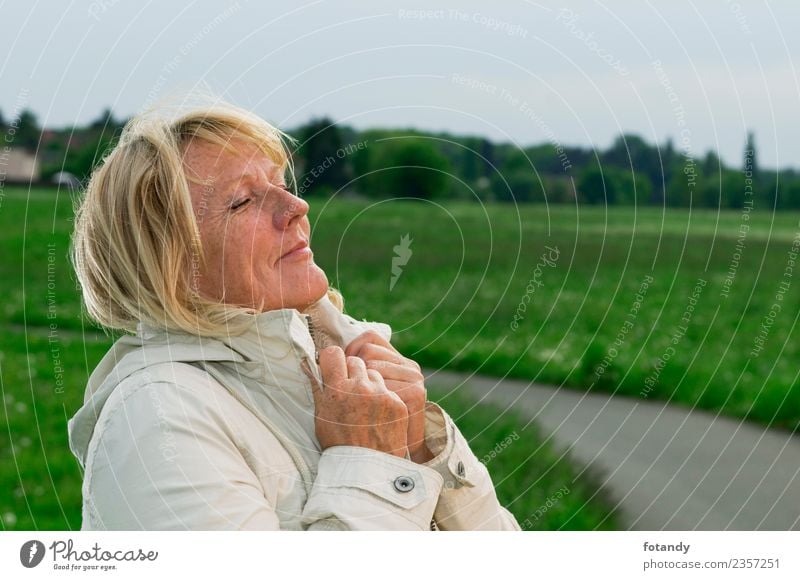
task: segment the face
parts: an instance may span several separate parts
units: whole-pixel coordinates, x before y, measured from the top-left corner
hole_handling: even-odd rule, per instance
[[[187,175],[202,182],[189,182],[193,207],[201,238],[205,261],[199,264],[193,280],[196,291],[208,298],[230,304],[253,308],[259,311],[287,308],[302,310],[322,297],[328,290],[327,276],[315,263],[310,247],[310,225],[307,215],[309,207],[307,203],[287,190],[282,169],[254,146],[236,141],[231,142],[239,153],[234,155],[213,144],[195,139],[185,150],[184,165]]]

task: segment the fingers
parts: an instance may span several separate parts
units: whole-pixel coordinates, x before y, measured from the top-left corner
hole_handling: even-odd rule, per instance
[[[366,361],[367,368],[378,369],[384,379],[415,381],[424,380],[421,367],[416,361],[403,356],[387,341],[375,331],[368,331],[361,334],[349,344],[345,350],[346,356],[356,356]]]
[[[367,369],[367,373],[371,383],[372,383],[380,388],[380,390],[385,390],[385,383],[383,378],[381,374],[377,370],[371,369]]]
[[[427,390],[418,383],[411,383],[403,381],[384,380],[385,388],[390,392],[398,396],[405,405],[410,415],[424,411],[427,399]]]
[[[330,346],[320,351],[320,358],[319,365],[321,370],[323,381],[325,385],[338,385],[342,381],[348,377],[348,371],[343,350],[337,346]]]
[[[322,386],[317,378],[311,369],[307,358],[303,358],[301,362],[301,368],[304,373],[309,379],[311,386],[313,399],[314,398],[316,402],[322,394]]]
[[[385,339],[375,331],[369,330],[356,337],[345,349],[345,354],[349,356],[360,356],[360,351],[365,345],[370,344],[382,347],[392,352],[398,353],[395,348]]]
[[[331,346],[320,351],[320,369],[322,374],[324,386],[334,389],[347,391],[346,382],[351,381],[356,381],[370,386],[376,390],[381,391],[387,391],[382,375],[377,369],[367,369],[365,361],[357,356],[345,356],[344,352],[339,346]],[[317,398],[321,393],[321,388],[312,381],[312,393]]]
[[[403,398],[405,394],[418,391],[422,393],[428,393],[424,388],[421,391],[418,384],[405,381],[384,379],[384,384],[387,389],[398,394]]]
[[[350,374],[349,378],[352,380],[358,380],[364,383],[371,385],[374,390],[381,391],[385,391],[386,389],[383,378],[378,370],[372,369],[367,369],[364,361],[358,357],[347,357],[348,367]]]
[[[412,382],[416,382],[424,380],[424,375],[418,370],[417,366],[413,366],[409,363],[408,359],[404,359],[402,363],[376,359],[370,359],[365,362],[367,368],[379,371],[384,380],[392,380]]]
[[[389,361],[401,364],[406,364],[411,360],[405,358],[400,353],[393,349],[389,349],[383,346],[372,344],[364,344],[360,349],[357,356],[366,360],[377,359]]]
[[[402,403],[404,407],[406,407],[406,413],[408,412],[406,406],[402,399],[396,392],[389,390],[388,389],[389,396],[391,396],[396,402],[401,403]],[[407,414],[406,417],[407,419]]]
[[[414,361],[403,356],[398,352],[379,345],[369,343],[362,345],[357,354],[351,356],[357,356],[367,362],[377,360],[390,362],[402,366],[406,366],[419,369],[419,366]]]
[[[347,356],[346,358],[348,374],[348,378],[352,379],[368,381],[369,379],[365,363],[362,359],[354,356]]]

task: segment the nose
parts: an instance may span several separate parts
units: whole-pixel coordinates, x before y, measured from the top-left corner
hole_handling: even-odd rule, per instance
[[[308,213],[309,209],[309,204],[304,200],[288,191],[281,188],[276,188],[276,194],[280,196],[280,199],[273,217],[273,222],[276,229],[281,230],[287,229],[295,220],[300,219]]]

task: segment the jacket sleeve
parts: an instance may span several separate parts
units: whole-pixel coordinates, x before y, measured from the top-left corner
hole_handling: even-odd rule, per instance
[[[434,458],[422,465],[436,470],[443,478],[443,486],[434,515],[436,524],[440,530],[490,530],[521,531],[519,524],[511,513],[499,503],[491,478],[486,467],[473,453],[464,437],[449,415],[435,403],[427,402],[426,410],[425,441]]]
[[[117,401],[107,403],[98,421],[89,450],[91,461],[87,461],[83,490],[84,500],[83,529],[132,530],[227,530],[236,529],[271,530],[279,528],[279,520],[274,509],[266,499],[257,477],[249,467],[236,444],[234,435],[225,419],[226,400],[200,384],[191,389],[167,382],[155,382],[123,390]]]
[[[395,530],[426,531],[430,529],[430,524],[443,484],[443,477],[432,468],[414,463],[410,460],[367,448],[348,446],[333,446],[323,451],[318,467],[318,472],[311,493],[303,511],[303,520],[308,529],[325,530]]]
[[[277,530],[282,528],[269,494],[240,450],[225,409],[239,403],[198,385],[189,388],[166,382],[152,383],[129,390],[100,416],[91,449],[92,459],[84,476],[84,530]],[[319,462],[317,476],[301,516],[305,530],[367,530],[428,529],[443,481],[437,470],[370,449],[343,446],[326,449]]]

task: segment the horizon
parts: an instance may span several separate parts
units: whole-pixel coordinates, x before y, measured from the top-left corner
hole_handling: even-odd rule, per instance
[[[750,7],[730,2],[698,6],[686,1],[661,6],[615,3],[604,5],[582,0],[565,7],[518,3],[490,7],[467,1],[457,9],[410,3],[400,7],[388,2],[315,2],[295,7],[278,8],[237,0],[221,5],[201,1],[190,6],[139,6],[116,2],[80,2],[65,9],[51,2],[4,6],[8,30],[16,30],[0,70],[6,92],[0,96],[0,109],[10,119],[19,108],[31,108],[46,128],[87,124],[105,105],[127,118],[175,87],[207,85],[223,97],[258,114],[279,127],[294,127],[324,115],[360,130],[375,127],[468,135],[530,147],[552,139],[567,147],[606,149],[618,134],[637,134],[650,144],[687,141],[690,156],[701,158],[711,149],[730,167],[740,166],[748,130],[754,132],[763,169],[782,170],[800,167],[799,119],[800,83],[792,55],[800,53],[800,40],[783,23],[800,21],[800,6],[787,1]]]
[[[279,128],[291,136],[293,131],[298,131],[306,124],[319,120],[326,119],[334,121],[331,125],[360,132],[369,131],[400,131],[417,132],[440,136],[445,135],[459,139],[474,138],[485,139],[495,145],[513,145],[523,150],[552,144],[545,140],[535,143],[519,144],[508,141],[499,141],[483,135],[466,133],[458,133],[454,131],[434,131],[423,128],[410,126],[373,126],[362,128],[339,123],[326,114],[310,118],[307,122],[285,129]],[[720,156],[718,151],[710,149],[696,154],[692,159],[701,160],[709,153],[717,155],[725,168],[730,169],[744,168],[744,159],[747,143],[746,137],[742,147],[742,158],[739,164],[731,164]],[[800,170],[800,166],[771,167],[760,162],[758,168],[761,173],[776,173],[796,171]],[[71,130],[88,128],[92,120],[83,125],[41,127],[42,131],[64,132]],[[645,136],[631,131],[617,136],[636,137],[643,139],[648,146],[654,147],[661,152],[668,142],[655,143],[647,140]],[[561,143],[560,146],[567,149],[574,149],[594,150],[586,145]],[[111,110],[112,116],[119,125],[126,123],[132,117],[119,117]],[[607,146],[595,150],[600,152],[607,150],[611,146],[610,142]],[[94,119],[98,120],[108,107],[105,107]],[[38,120],[40,115],[33,111]],[[759,143],[755,140],[757,150]]]

